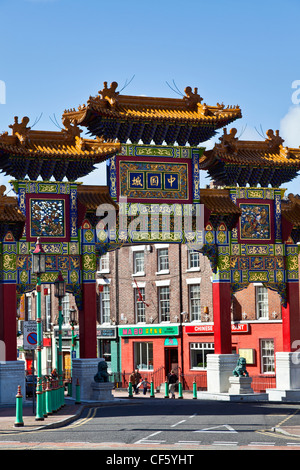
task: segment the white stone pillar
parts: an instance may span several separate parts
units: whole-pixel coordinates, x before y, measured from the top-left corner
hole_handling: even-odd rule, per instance
[[[229,377],[233,375],[233,371],[236,367],[239,356],[238,354],[207,354],[207,391],[211,393],[228,393],[229,387]]]
[[[80,397],[81,401],[88,401],[92,400],[92,392],[91,383],[94,382],[94,377],[98,371],[98,363],[105,360],[102,358],[81,358],[75,359],[75,357],[72,361],[72,397],[76,399],[76,390],[77,378],[80,386]]]
[[[276,389],[268,389],[267,392],[269,395],[269,400],[277,401],[284,400],[282,401],[293,400],[300,400],[300,354],[296,351],[294,352],[277,352],[275,356],[276,364]]]
[[[16,405],[16,397],[19,384],[21,387],[21,391],[24,401],[26,398],[25,375],[25,361],[4,361],[0,363],[0,404]]]

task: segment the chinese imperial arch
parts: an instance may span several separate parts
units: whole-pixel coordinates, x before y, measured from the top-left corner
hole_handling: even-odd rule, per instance
[[[17,197],[7,197],[3,186],[0,191],[1,253],[0,339],[6,343],[6,361],[16,361],[16,310],[18,301],[23,294],[35,289],[36,280],[31,273],[31,254],[39,236],[47,256],[43,283],[53,283],[61,271],[69,291],[74,294],[79,314],[80,342],[80,358],[93,358],[97,357],[96,338],[96,272],[97,258],[107,251],[117,249],[125,243],[157,243],[165,241],[177,243],[191,243],[209,258],[213,273],[213,296],[215,355],[231,355],[231,300],[234,293],[257,281],[280,294],[282,306],[283,339],[284,352],[291,352],[294,341],[300,337],[299,308],[298,242],[300,238],[300,199],[296,196],[285,197],[284,184],[296,177],[300,168],[300,150],[285,147],[279,133],[268,130],[265,141],[241,141],[236,134],[236,129],[226,130],[227,125],[242,117],[239,106],[206,105],[196,89],[187,86],[183,99],[120,95],[116,81],[108,87],[106,82],[98,95],[89,98],[86,104],[64,111],[62,118],[63,129],[57,132],[31,130],[27,116],[10,124],[11,132],[0,134],[0,170],[14,179],[10,182]],[[95,164],[107,161],[107,186],[85,186],[79,180],[95,169]],[[215,135],[220,128],[225,130],[212,151],[200,146]],[[115,229],[108,231],[104,222],[110,209],[117,213]],[[214,184],[208,188],[200,188],[200,171],[206,171]],[[185,230],[182,220],[191,215],[192,224]],[[201,214],[203,226],[195,226],[195,214]],[[90,133],[92,138],[82,138],[82,127]]]

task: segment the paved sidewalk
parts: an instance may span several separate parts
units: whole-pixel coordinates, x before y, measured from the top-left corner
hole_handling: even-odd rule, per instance
[[[149,404],[153,399],[164,399],[164,393],[156,393],[154,398],[150,398],[149,392],[145,396],[141,393],[129,398],[127,390],[121,389],[116,389],[112,392],[115,399],[108,401],[93,402],[86,401],[79,404],[75,404],[75,400],[69,397],[65,396],[65,405],[59,410],[45,417],[43,421],[36,421],[32,403],[28,400],[23,400],[23,426],[19,427],[15,427],[16,415],[16,406],[0,406],[0,442],[1,440],[1,434],[8,434],[32,431],[43,429],[57,428],[67,424],[80,417],[84,408],[94,406],[108,406],[120,404],[131,404],[140,400],[149,400]],[[300,426],[286,426],[282,426],[274,429],[274,431],[291,437],[300,438]],[[193,399],[193,394],[189,392],[183,392],[183,398],[182,403],[188,399]],[[202,400],[197,400],[200,405]],[[178,393],[175,398],[178,400]]]

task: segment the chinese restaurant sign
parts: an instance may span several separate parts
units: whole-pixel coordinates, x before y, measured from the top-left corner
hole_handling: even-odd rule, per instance
[[[133,336],[161,336],[178,335],[179,331],[178,326],[165,326],[167,327],[161,326],[162,327],[158,326],[159,327],[137,327],[119,328],[119,336],[124,336],[128,337],[128,336],[132,337]]]

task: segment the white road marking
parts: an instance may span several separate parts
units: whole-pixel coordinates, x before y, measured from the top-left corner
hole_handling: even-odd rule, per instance
[[[200,441],[178,441],[177,445],[178,444],[185,444],[194,445],[198,445],[202,442]]]
[[[222,425],[213,427],[209,428],[205,428],[200,430],[192,431],[194,432],[198,432],[217,433],[237,433],[237,431],[229,425]],[[226,428],[226,430],[220,430],[220,428]]]
[[[239,444],[238,442],[222,441],[214,441],[212,445],[218,445],[231,446],[231,445],[235,446]]]
[[[165,440],[150,440],[148,439],[156,435],[161,433],[163,431],[159,431],[154,433],[153,433],[146,437],[141,439],[140,440],[135,442],[134,444],[160,444],[166,442]]]
[[[185,422],[187,420],[184,420],[180,421],[170,426],[171,427],[175,427],[180,424]]]
[[[247,445],[249,446],[275,446],[275,443],[263,442],[252,442]]]

